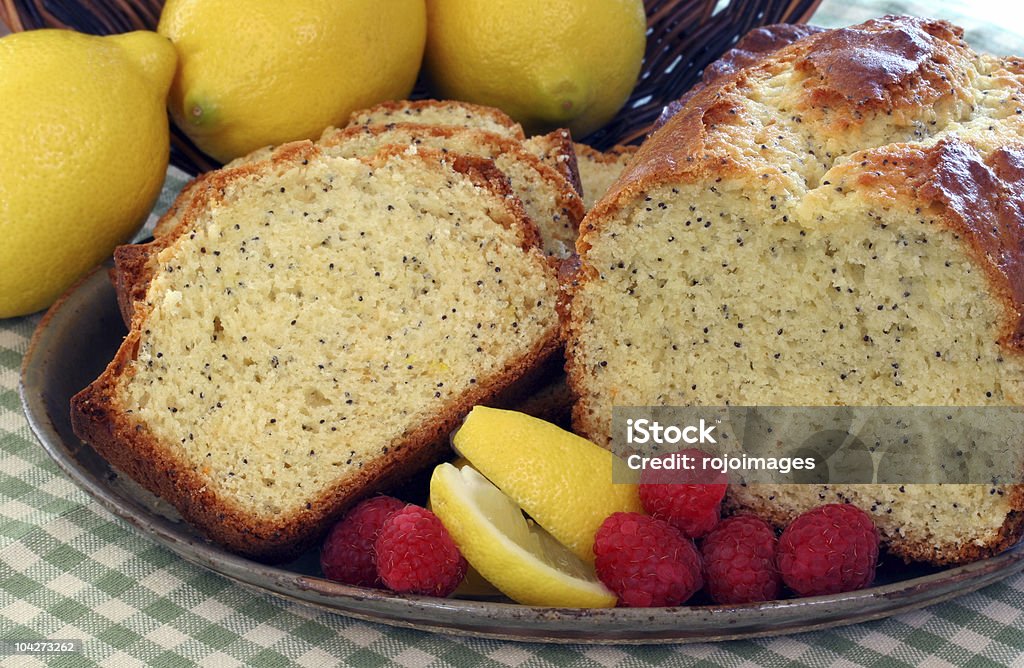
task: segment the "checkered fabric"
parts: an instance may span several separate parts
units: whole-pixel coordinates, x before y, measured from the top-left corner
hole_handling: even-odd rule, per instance
[[[239,586],[216,574],[184,562],[113,517],[63,475],[30,433],[17,396],[19,367],[39,315],[0,321],[0,640],[82,639],[82,653],[54,656],[0,656],[1,666],[111,666],[117,668],[207,666],[403,666],[414,668],[433,666],[782,666],[1024,666],[1024,575],[950,602],[879,621],[826,631],[750,641],[643,647],[527,644],[444,636],[368,623],[286,602]],[[824,25],[842,25],[885,13],[917,12],[944,15],[972,28],[967,35],[976,46],[1006,53],[1024,53],[1021,36],[968,17],[967,4],[948,0],[948,13],[917,2],[845,3],[827,0],[814,21]],[[157,210],[161,212],[184,182],[184,175],[171,169]]]

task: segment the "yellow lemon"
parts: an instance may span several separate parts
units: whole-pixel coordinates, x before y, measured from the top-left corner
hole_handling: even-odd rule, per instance
[[[614,607],[618,598],[597,579],[592,565],[586,563],[542,529],[525,518],[520,508],[507,496],[470,466],[458,468],[450,464],[442,464],[435,468],[430,485],[430,495],[432,507],[469,563],[489,582],[515,601],[528,605],[564,607]]]
[[[425,67],[440,95],[501,108],[532,133],[568,126],[575,137],[583,137],[608,122],[624,104],[638,79],[646,42],[646,20],[642,0],[428,0],[428,34]]]
[[[615,455],[585,439],[542,420],[521,413],[476,406],[453,437],[453,445],[457,452],[512,500],[538,524],[585,562],[594,563],[592,548],[595,534],[603,521],[614,512],[643,512],[635,484],[613,483],[612,472]]]
[[[177,57],[171,44],[155,33],[142,31],[100,38],[62,30],[37,30],[9,35],[0,41],[0,170],[0,318],[29,314],[47,306],[85,272],[111,253],[114,247],[130,238],[146,217],[161,189],[170,152],[165,104]]]
[[[283,2],[276,0],[169,0],[162,10],[158,31],[175,42],[181,62],[171,91],[170,110],[175,123],[205,152],[223,163],[261,147],[301,139],[316,139],[327,126],[343,124],[351,112],[388,99],[404,98],[411,92],[420,65],[426,36],[425,0],[298,0]]]

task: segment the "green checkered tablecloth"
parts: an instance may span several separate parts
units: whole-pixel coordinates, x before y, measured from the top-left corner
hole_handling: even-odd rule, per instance
[[[525,644],[444,636],[367,623],[289,603],[245,589],[220,576],[184,562],[111,516],[58,470],[29,431],[17,394],[19,367],[39,317],[35,316],[0,321],[0,639],[82,639],[82,653],[47,657],[0,655],[0,666],[230,666],[527,666],[776,666],[793,664],[811,666],[979,666],[1024,665],[1024,574],[950,602],[884,620],[826,631],[742,642],[641,647]],[[826,0],[814,22],[835,27],[889,12],[941,15],[965,26],[972,44],[999,53],[1024,53],[1022,10],[1004,2],[902,2],[848,3]],[[181,174],[171,170],[161,201],[162,209],[183,182]],[[975,16],[986,11],[989,22]]]

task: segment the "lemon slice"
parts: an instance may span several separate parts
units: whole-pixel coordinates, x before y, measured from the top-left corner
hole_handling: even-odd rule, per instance
[[[592,548],[595,534],[603,521],[614,512],[643,512],[636,485],[613,483],[612,470],[616,457],[610,452],[583,438],[549,423],[522,413],[476,406],[453,437],[453,446],[471,465],[509,497],[538,524],[585,562],[594,563]],[[629,471],[624,463],[620,470]]]
[[[516,602],[527,605],[565,607],[614,607],[617,597],[597,579],[593,569],[542,529],[525,518],[520,508],[507,496],[469,465],[460,469],[450,464],[440,464],[434,470],[430,485],[430,498],[432,507],[468,561],[483,577]]]

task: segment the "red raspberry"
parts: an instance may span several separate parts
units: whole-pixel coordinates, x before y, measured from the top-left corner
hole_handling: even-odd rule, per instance
[[[680,605],[701,588],[703,583],[700,555],[692,543],[667,522],[638,513],[617,512],[606,518],[596,534],[594,546],[596,572],[600,580],[619,597],[619,605],[631,607],[655,607]]]
[[[779,597],[780,580],[776,564],[777,539],[773,528],[761,519],[751,515],[738,515],[722,521],[704,540],[701,547],[708,592],[715,602],[723,604],[747,603],[773,600]]]
[[[382,587],[375,563],[374,544],[381,527],[390,515],[406,506],[404,502],[389,496],[378,496],[363,501],[348,512],[329,532],[322,546],[320,559],[322,571],[327,578],[355,586]]]
[[[381,579],[388,588],[400,593],[420,594],[444,597],[450,595],[464,578],[468,564],[439,518],[430,511],[410,504],[389,517],[382,528],[375,544],[376,562]]]
[[[689,449],[663,456],[658,459],[681,461],[677,456],[688,455],[698,468],[692,470],[676,469],[659,469],[645,468],[640,477],[639,496],[644,509],[653,516],[668,522],[678,529],[688,538],[699,538],[711,531],[719,521],[721,503],[726,492],[727,477],[718,471],[710,470],[705,471],[701,466],[708,454],[698,449]]]
[[[856,590],[869,585],[874,579],[879,549],[879,536],[873,521],[864,511],[850,504],[830,504],[815,508],[797,517],[783,532],[779,540],[777,562],[783,582],[799,596],[824,595]]]

